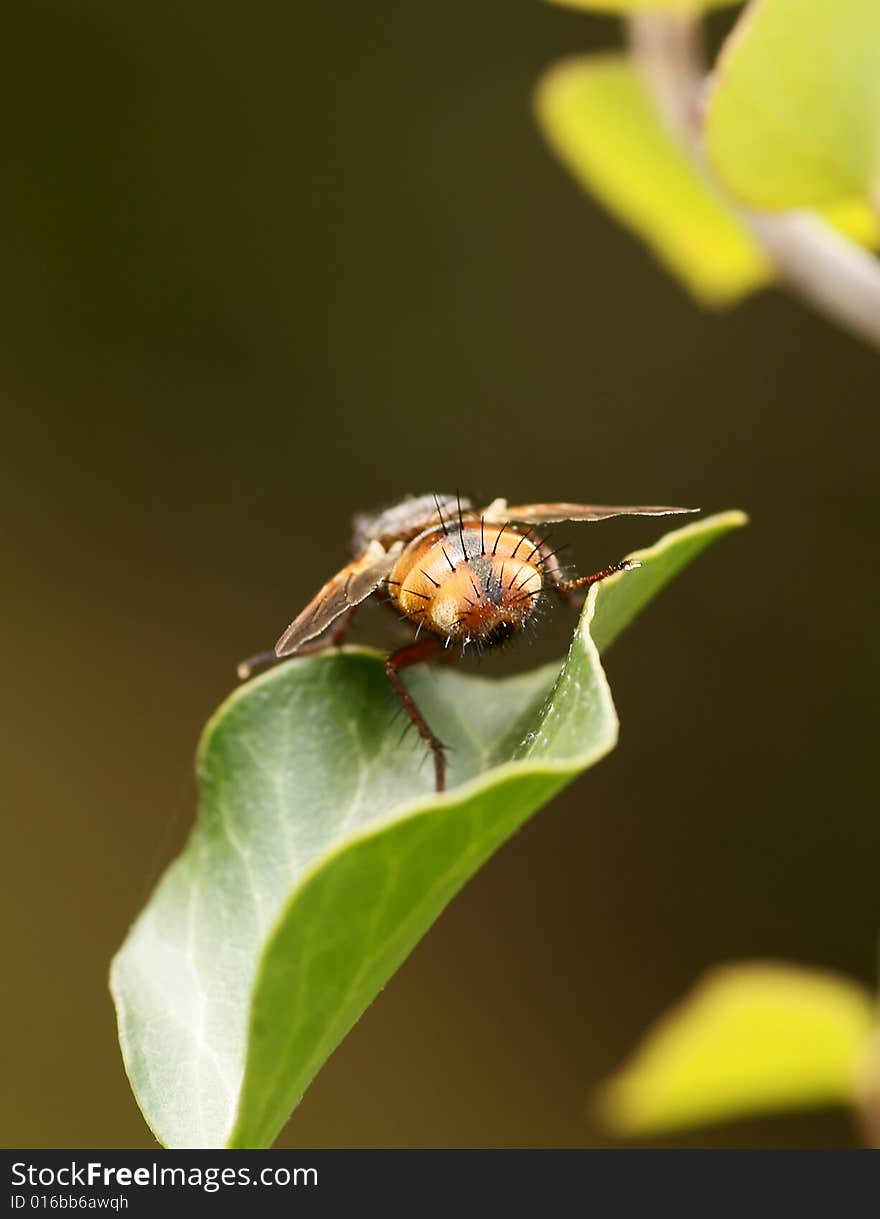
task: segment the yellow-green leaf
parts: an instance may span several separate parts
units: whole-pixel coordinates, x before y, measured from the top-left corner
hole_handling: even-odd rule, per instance
[[[880,226],[877,214],[864,199],[854,198],[824,206],[817,210],[832,226],[857,243],[870,248],[876,248],[880,239]]]
[[[619,1074],[601,1092],[601,1114],[606,1126],[619,1134],[631,1135],[661,1132],[749,1114],[855,1100],[860,1066],[869,1044],[873,1015],[872,996],[853,982],[833,974],[776,963],[744,963],[710,971],[689,996],[657,1023]]]
[[[876,0],[755,0],[740,20],[721,55],[709,101],[706,122],[707,152],[719,178],[735,196],[754,207],[768,209],[814,207],[851,196],[868,196],[880,186],[880,3]]]
[[[759,247],[680,142],[667,130],[652,104],[638,71],[624,55],[600,55],[569,60],[552,68],[539,84],[536,96],[537,114],[547,140],[581,185],[596,196],[622,222],[642,237],[660,260],[704,303],[718,305],[732,302],[771,279],[771,267]]]

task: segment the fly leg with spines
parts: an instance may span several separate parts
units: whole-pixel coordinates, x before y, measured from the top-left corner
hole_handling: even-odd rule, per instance
[[[430,638],[425,640],[402,647],[388,656],[385,662],[386,674],[408,717],[427,746],[431,750],[434,761],[436,792],[445,791],[446,764],[445,747],[432,731],[402,679],[400,670],[422,662],[433,656],[443,647],[438,639]]]
[[[615,574],[640,568],[641,564],[638,560],[626,559],[620,562],[610,565],[591,575],[569,579],[553,578],[552,587],[560,596],[564,600],[570,604],[575,604],[576,600],[572,594],[581,590],[585,592],[593,585],[602,581]]]

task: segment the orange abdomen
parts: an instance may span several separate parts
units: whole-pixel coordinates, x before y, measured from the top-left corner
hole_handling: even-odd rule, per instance
[[[437,529],[413,541],[401,554],[388,580],[392,600],[404,617],[449,641],[480,643],[485,646],[503,641],[527,622],[545,585],[543,570],[544,559],[540,545],[512,527],[485,528],[480,521],[468,520],[459,528],[452,523],[447,530]]]

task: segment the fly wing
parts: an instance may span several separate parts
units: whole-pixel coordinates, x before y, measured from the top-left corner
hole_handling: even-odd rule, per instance
[[[362,514],[354,519],[354,539],[355,549],[360,549],[372,540],[385,543],[396,538],[407,539],[415,536],[429,526],[452,521],[457,518],[459,511],[469,511],[472,506],[469,500],[458,495],[440,494],[427,494],[408,498],[376,514]]]
[[[700,509],[665,506],[618,506],[588,505],[562,502],[514,506],[508,506],[505,500],[498,499],[488,506],[481,515],[488,524],[517,522],[531,524],[551,523],[565,521],[596,521],[621,516],[660,516],[698,512]]]
[[[275,654],[280,657],[293,654],[304,644],[319,635],[343,613],[368,598],[389,574],[402,548],[399,542],[387,550],[374,540],[363,553],[345,567],[330,580],[287,628],[275,645]]]

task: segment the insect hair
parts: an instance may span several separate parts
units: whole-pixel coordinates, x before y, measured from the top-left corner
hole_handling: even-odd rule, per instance
[[[464,534],[464,526],[462,510],[462,505],[460,492],[456,491],[456,495],[458,511],[458,521],[459,535],[464,561],[467,562],[470,557],[467,551]]]
[[[445,536],[449,536],[449,532],[444,518],[442,509],[437,495],[435,492],[433,496],[437,511],[441,528]]]

